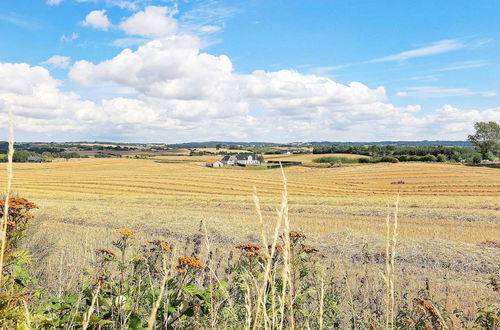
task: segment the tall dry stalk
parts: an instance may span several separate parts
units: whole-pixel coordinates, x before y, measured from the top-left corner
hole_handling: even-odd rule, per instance
[[[289,328],[294,329],[293,291],[291,293],[291,282],[290,255],[291,246],[289,233],[290,231],[290,223],[288,213],[288,193],[287,180],[282,166],[281,168],[283,187],[282,197],[280,207],[276,209],[277,215],[272,242],[270,246],[268,244],[260,203],[255,186],[254,191],[253,198],[259,220],[259,225],[263,246],[265,262],[262,285],[257,288],[256,307],[255,316],[252,329],[274,329],[278,328],[283,329],[285,321],[285,306],[289,304]],[[281,297],[277,299],[276,294],[276,273],[272,272],[273,262],[277,248],[276,249],[280,236],[280,232],[284,242],[283,251],[283,268],[281,276],[282,280]],[[268,314],[266,303],[270,296],[271,302],[271,318]],[[279,308],[279,323],[277,318]]]
[[[386,251],[385,274],[382,274],[386,285],[386,322],[385,329],[392,329],[394,326],[394,321],[395,317],[394,313],[395,309],[395,291],[394,287],[395,277],[395,256],[398,232],[397,234],[398,223],[399,201],[399,196],[398,194],[395,204],[394,213],[392,218],[390,213],[387,215],[386,222]],[[391,224],[390,219],[393,218],[393,223]]]
[[[282,235],[284,240],[283,253],[282,289],[281,304],[281,311],[280,328],[283,329],[285,318],[285,306],[288,301],[289,307],[289,327],[293,330],[295,327],[294,321],[293,300],[293,294],[291,286],[291,261],[290,257],[291,253],[290,228],[290,224],[288,210],[288,197],[287,180],[283,168],[280,163],[282,175],[283,185],[282,201],[280,210],[278,210],[278,217],[282,219],[284,226]]]
[[[320,299],[319,318],[319,330],[323,330],[324,328],[323,324],[324,308],[324,282],[323,278],[321,278],[320,295]]]
[[[210,263],[206,262],[206,266],[209,270],[210,274],[210,290],[211,296],[210,294],[211,300],[210,306],[211,322],[211,328],[214,329],[217,323],[217,316],[214,305],[213,295],[214,291],[213,290],[213,280],[217,281],[218,287],[228,298],[230,295],[229,291],[222,285],[220,280]],[[205,220],[202,220],[202,224],[204,232],[205,240],[205,245],[207,252],[207,256],[210,256],[211,249],[210,247],[210,243],[209,239],[208,232]],[[234,312],[233,305],[230,299],[226,299],[229,305],[230,310]]]
[[[96,303],[97,303],[98,296],[101,289],[101,283],[99,282],[93,294],[93,298],[92,299],[91,304],[87,312],[84,316],[84,318],[82,326],[82,330],[86,330],[88,328],[92,314],[94,313]]]
[[[7,188],[5,198],[5,204],[3,218],[2,216],[0,227],[1,244],[0,253],[0,282],[1,284],[3,272],[4,256],[6,248],[6,242],[7,226],[9,210],[9,202],[12,184],[13,176],[13,165],[14,143],[14,127],[12,110],[10,105],[6,105],[9,121],[9,136],[8,140],[9,146],[8,152],[7,175]]]
[[[266,262],[264,269],[263,283],[262,286],[258,291],[258,298],[257,296],[258,303],[256,309],[256,316],[254,321],[253,330],[262,327],[258,322],[262,309],[263,317],[263,325],[266,330],[268,328],[269,320],[267,313],[266,303],[267,299],[267,286],[269,282],[274,289],[274,277],[270,279],[270,275],[272,268],[272,264],[276,251],[276,247],[278,240],[283,217],[278,216],[275,226],[273,240],[270,249],[268,249],[268,244],[259,200],[256,189],[254,186],[254,193],[253,197],[257,213],[259,218],[259,222],[262,242],[264,247],[264,254]],[[275,290],[271,290],[272,298],[272,312],[275,312],[274,296]],[[272,328],[274,328],[274,322],[272,322]]]
[[[165,292],[167,282],[169,277],[168,278],[169,273],[166,264],[166,259],[164,255],[163,258],[162,262],[164,274],[160,287],[160,291],[158,296],[151,310],[150,315],[148,319],[148,325],[147,330],[151,330],[155,328],[156,320],[156,316]]]

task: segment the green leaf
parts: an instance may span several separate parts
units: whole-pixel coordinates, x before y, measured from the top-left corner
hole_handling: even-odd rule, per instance
[[[142,321],[139,317],[134,315],[134,316],[131,317],[129,322],[128,329],[133,330],[139,330],[143,329],[143,326]]]
[[[102,320],[97,323],[101,326],[108,325],[112,325],[114,322],[110,320]]]
[[[198,291],[195,283],[189,283],[182,287],[182,290],[190,295],[194,295]]]
[[[77,302],[78,300],[78,296],[74,295],[72,296],[66,297],[64,301],[69,304],[73,304]]]
[[[177,309],[176,308],[172,306],[168,306],[166,309],[166,311],[170,314],[176,313]]]

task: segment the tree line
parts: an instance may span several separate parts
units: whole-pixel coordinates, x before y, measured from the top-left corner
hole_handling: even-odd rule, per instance
[[[313,149],[313,154],[328,154],[333,153],[356,154],[368,156],[372,158],[364,158],[359,160],[359,162],[388,162],[409,161],[444,162],[449,161],[473,163],[480,163],[484,160],[494,161],[499,158],[500,150],[500,125],[492,121],[490,122],[479,122],[475,124],[475,134],[468,136],[468,141],[472,143],[475,147],[444,146],[420,146],[370,145],[347,145],[343,144],[323,146],[318,146]]]

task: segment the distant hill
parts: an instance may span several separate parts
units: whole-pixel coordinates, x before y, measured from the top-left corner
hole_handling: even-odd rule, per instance
[[[473,146],[470,142],[466,141],[456,141],[438,140],[432,141],[424,140],[422,141],[390,141],[368,142],[331,142],[327,141],[319,142],[308,142],[312,146],[319,146],[342,145],[356,145],[360,146],[367,145],[375,145],[384,146],[388,145],[401,146],[456,146],[471,147]]]
[[[384,146],[388,145],[401,146],[453,146],[472,147],[473,145],[467,141],[454,141],[440,140],[432,141],[424,140],[422,141],[387,141],[365,142],[344,142],[326,141],[304,142],[275,143],[273,142],[256,142],[210,141],[179,143],[172,144],[154,143],[124,143],[95,141],[93,142],[60,142],[56,143],[36,142],[16,142],[15,148],[18,150],[24,149],[43,148],[78,148],[84,146],[88,148],[89,144],[94,146],[105,145],[108,149],[112,146],[140,146],[146,148],[169,149],[215,148],[219,146],[230,149],[262,148],[283,147],[295,148],[302,147],[339,146],[356,146],[373,145]],[[8,143],[4,141],[0,141],[0,153],[6,153],[8,148]]]
[[[273,143],[271,142],[239,142],[217,141],[195,142],[173,144],[169,144],[166,146],[173,148],[214,148],[218,145],[226,147],[231,146],[254,147],[312,147],[338,145],[338,146],[345,145],[376,145],[383,146],[387,145],[402,146],[457,146],[472,147],[472,144],[467,141],[452,141],[440,140],[432,141],[424,140],[422,141],[388,141],[366,142],[338,142],[332,141],[310,142]]]

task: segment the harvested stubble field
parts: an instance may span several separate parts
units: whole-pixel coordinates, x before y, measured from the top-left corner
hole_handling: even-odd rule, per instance
[[[332,264],[331,278],[347,275],[360,300],[370,304],[370,295],[384,287],[380,274],[384,266],[387,205],[400,196],[397,254],[398,279],[396,285],[399,303],[416,296],[420,289],[428,290],[436,301],[475,313],[478,300],[498,301],[498,294],[489,285],[489,276],[498,276],[500,255],[500,176],[497,169],[483,168],[449,164],[399,163],[336,168],[316,168],[294,167],[285,169],[289,190],[291,226],[308,234],[311,244],[318,246]],[[111,238],[120,227],[136,229],[139,238],[146,240],[162,237],[175,242],[188,241],[200,233],[200,221],[205,219],[215,251],[224,256],[238,244],[259,241],[259,228],[252,196],[255,185],[270,229],[274,223],[274,207],[279,203],[282,186],[280,170],[246,171],[227,169],[223,171],[202,167],[203,157],[191,163],[181,156],[178,163],[162,163],[139,159],[76,159],[65,162],[15,165],[14,192],[33,201],[40,207],[28,246],[37,253],[36,270],[51,278],[52,282],[72,286],[81,270],[80,266],[91,260],[93,248],[109,247]],[[72,266],[70,272],[62,269],[67,266]]]
[[[266,155],[265,158],[266,160],[279,161],[277,160],[286,161],[295,161],[302,162],[304,166],[324,167],[328,164],[322,164],[314,163],[314,160],[323,157],[339,157],[351,159],[368,158],[370,157],[366,156],[353,154],[349,154],[335,153],[333,154],[295,154],[273,155]],[[347,164],[350,166],[356,165],[358,164]]]

